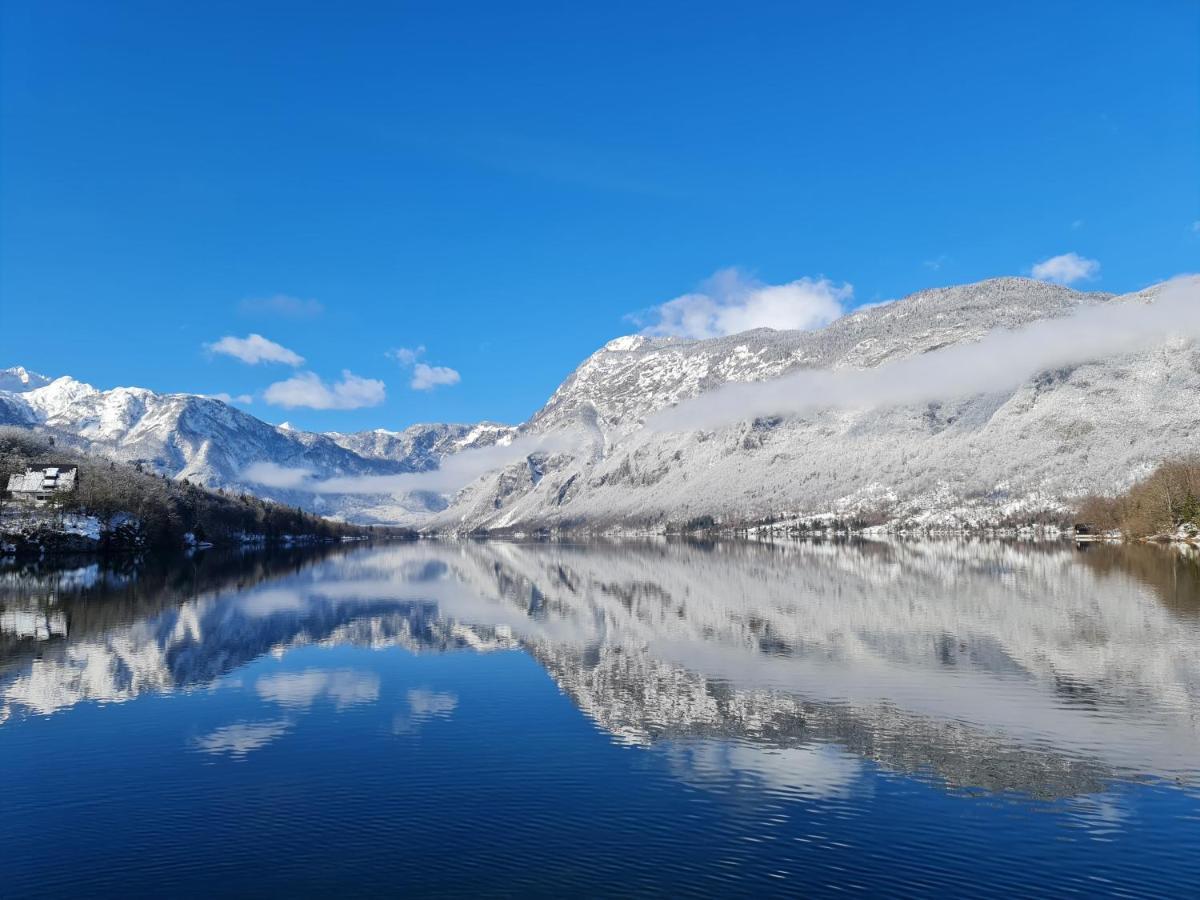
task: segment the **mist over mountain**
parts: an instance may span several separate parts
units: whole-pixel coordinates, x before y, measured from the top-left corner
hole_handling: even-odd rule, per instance
[[[1062,515],[1081,494],[1118,491],[1164,458],[1194,452],[1200,425],[1200,352],[1197,348],[1195,280],[1164,284],[1128,296],[1079,291],[1022,277],[925,291],[845,316],[816,331],[757,330],[701,340],[633,335],[611,341],[581,364],[526,424],[516,427],[492,423],[415,425],[406,429],[320,434],[267,424],[216,399],[127,388],[101,391],[68,377],[51,380],[16,367],[0,374],[0,422],[42,430],[88,452],[139,463],[171,477],[258,495],[356,521],[419,524],[442,531],[508,531],[674,527],[706,516],[727,523],[822,515],[924,524],[967,525]],[[403,479],[404,494],[394,495],[380,477],[432,472],[460,453],[508,446],[514,452],[474,454],[486,465],[456,464],[463,482],[447,488],[447,477]],[[1177,307],[1180,321],[1175,333],[1164,327]]]
[[[323,477],[385,475],[435,469],[445,455],[505,440],[513,429],[498,425],[415,425],[398,432],[379,429],[365,432],[320,434],[269,424],[220,400],[191,394],[163,394],[140,388],[120,387],[104,391],[66,376],[54,379],[37,376],[24,380],[20,367],[0,372],[1,384],[24,384],[22,391],[0,390],[0,423],[30,428],[54,436],[57,441],[86,452],[142,466],[171,478],[186,479],[209,487],[249,493],[321,513],[359,521],[396,523],[417,520],[446,503],[438,496],[424,493],[401,497],[368,495],[318,496],[249,480],[244,473],[253,464],[268,461],[280,466],[305,470]]]
[[[587,453],[560,453],[490,475],[466,489],[432,524],[450,530],[642,527],[655,529],[707,516],[732,523],[823,514],[925,524],[966,525],[1061,515],[1083,493],[1116,491],[1166,457],[1195,452],[1200,420],[1200,355],[1196,340],[1196,280],[1161,285],[1130,295],[1087,293],[1027,279],[1007,278],[924,292],[840,318],[821,331],[758,330],[706,340],[619,338],[581,364],[525,427],[534,433],[570,429],[591,436]],[[866,394],[852,402],[816,390],[866,377],[884,395],[894,391],[889,377],[915,369],[940,398],[879,406]],[[1143,322],[1138,311],[1159,305],[1167,289],[1187,320],[1175,334],[1158,319],[1134,343],[1097,333],[1099,321]],[[715,421],[709,399],[735,390],[743,406],[725,401]],[[1065,346],[1047,354],[1047,335]],[[1037,368],[1037,359],[1056,359],[1052,368]],[[968,349],[980,345],[977,367]]]

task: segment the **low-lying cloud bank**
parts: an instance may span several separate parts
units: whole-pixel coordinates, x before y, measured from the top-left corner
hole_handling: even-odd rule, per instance
[[[714,428],[759,417],[797,415],[824,408],[859,409],[912,404],[1014,388],[1039,372],[1142,349],[1176,335],[1185,338],[1200,338],[1200,276],[1177,277],[1165,285],[1153,302],[1114,302],[1084,309],[1068,317],[1041,321],[1020,329],[991,332],[977,342],[957,345],[865,370],[803,370],[770,381],[730,384],[651,416],[645,427],[655,431],[686,431]]]
[[[391,475],[346,476],[319,479],[311,469],[285,467],[269,462],[254,463],[241,473],[246,480],[271,488],[305,491],[316,494],[379,494],[402,495],[419,491],[454,493],[483,475],[522,461],[533,454],[576,451],[581,447],[584,436],[577,432],[559,431],[554,433],[520,436],[508,443],[466,450],[443,458],[440,469]]]

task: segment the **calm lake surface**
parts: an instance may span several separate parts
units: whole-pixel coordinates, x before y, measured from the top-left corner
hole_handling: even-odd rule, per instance
[[[1200,568],[1194,560],[1154,548],[986,543],[602,544],[419,543],[239,558],[212,553],[170,564],[0,572],[0,895],[533,894],[1077,894],[1194,896],[1200,880]]]

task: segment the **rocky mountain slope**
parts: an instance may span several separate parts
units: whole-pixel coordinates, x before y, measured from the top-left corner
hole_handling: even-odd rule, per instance
[[[378,430],[348,434],[319,434],[268,424],[219,400],[190,394],[162,394],[141,388],[120,387],[103,391],[69,377],[51,379],[16,368],[0,371],[0,424],[24,426],[49,434],[67,446],[121,461],[141,464],[144,468],[177,479],[187,479],[208,487],[248,492],[270,499],[361,522],[399,523],[420,518],[445,504],[438,496],[313,495],[265,486],[247,479],[244,474],[250,464],[266,461],[285,467],[311,470],[318,477],[395,474],[436,468],[445,455],[505,440],[514,429],[498,425],[416,425],[399,432]]]
[[[666,529],[704,520],[732,524],[831,516],[951,527],[1060,517],[1083,493],[1118,491],[1165,457],[1196,452],[1200,421],[1200,353],[1194,340],[1172,339],[1132,352],[1101,354],[1013,379],[1010,385],[982,392],[947,386],[943,400],[869,408],[826,408],[785,416],[751,416],[716,426],[669,430],[654,426],[655,415],[729,385],[763,382],[800,372],[866,372],[976,342],[1001,331],[1108,307],[1153,302],[1164,287],[1124,296],[1081,292],[1028,279],[1007,278],[927,291],[845,316],[821,330],[805,332],[761,329],[703,341],[631,336],[614,339],[582,364],[520,429],[502,425],[416,425],[403,431],[315,434],[270,425],[214,399],[126,387],[104,392],[70,378],[50,380],[18,368],[0,373],[0,421],[48,431],[88,451],[142,463],[163,474],[252,493],[354,521],[421,525],[439,531]],[[510,442],[519,435],[570,451],[543,452],[482,477],[455,496],[422,491],[402,496],[313,494],[250,483],[245,468],[262,461],[324,477],[386,475],[435,469],[452,453]]]
[[[707,516],[731,523],[825,514],[949,525],[978,524],[1061,515],[1069,501],[1087,492],[1116,490],[1166,456],[1195,452],[1200,431],[1200,354],[1194,341],[1176,340],[1139,352],[1095,359],[1037,374],[1005,389],[937,402],[861,410],[827,409],[799,415],[750,419],[715,428],[672,432],[642,427],[652,414],[731,382],[762,381],[804,369],[861,370],[978,340],[997,329],[1019,327],[1105,304],[1153,301],[1159,289],[1121,297],[1082,292],[1026,279],[1008,278],[924,292],[844,317],[819,332],[758,330],[710,340],[617,338],[583,363],[526,426],[529,432],[573,431],[586,437],[585,449],[510,468],[475,483],[432,523],[445,530],[528,530],[547,528],[669,527]]]

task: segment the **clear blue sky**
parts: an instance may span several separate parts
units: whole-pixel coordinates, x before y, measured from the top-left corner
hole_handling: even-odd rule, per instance
[[[13,0],[3,5],[3,131],[0,146],[0,360],[97,384],[255,396],[247,409],[268,420],[342,430],[434,420],[524,420],[583,357],[611,338],[637,329],[624,317],[693,290],[717,270],[734,265],[770,285],[808,277],[853,284],[852,306],[933,286],[1029,272],[1038,261],[1071,252],[1101,266],[1082,286],[1123,292],[1200,265],[1200,4],[1190,0],[1006,3],[550,3],[68,2]],[[267,386],[308,371],[329,384],[344,370],[386,384],[386,402],[354,409],[282,409],[262,399]],[[305,358],[304,364],[246,364],[203,345],[256,332]],[[454,368],[461,383],[412,390],[413,370],[385,352],[422,345],[424,363]],[[350,385],[345,406],[379,399]],[[253,304],[279,294],[316,304]]]

